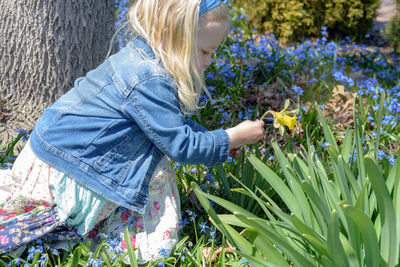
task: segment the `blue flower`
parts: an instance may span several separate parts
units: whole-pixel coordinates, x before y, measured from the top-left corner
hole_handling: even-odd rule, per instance
[[[103,266],[103,262],[101,257],[98,259],[93,260],[92,265],[92,267],[101,267]]]
[[[213,174],[208,173],[204,179],[207,181],[208,181],[212,184],[216,181]]]
[[[159,248],[158,251],[159,254],[164,257],[168,257],[169,253],[170,253],[170,249],[163,248]]]
[[[396,160],[392,154],[391,156],[390,156],[387,158],[390,164],[393,166]]]
[[[380,150],[378,152],[378,158],[379,160],[387,156],[387,155],[384,151]]]
[[[300,87],[296,85],[294,85],[293,88],[292,88],[295,93],[299,95],[303,95],[303,89]]]
[[[206,224],[206,222],[201,222],[200,224],[199,222],[200,229],[201,227],[200,233],[206,233],[206,230],[209,228]]]
[[[325,26],[322,26],[321,29],[321,35],[326,36],[327,36],[327,29],[329,29]]]
[[[27,260],[32,260],[34,256],[35,256],[37,252],[41,252],[39,251],[38,251],[34,248],[36,247],[31,246],[33,247],[31,247],[28,249],[28,253]]]
[[[13,259],[12,262],[14,264],[17,266],[18,266],[22,263],[22,259],[20,258],[15,258],[17,259]]]
[[[210,235],[210,237],[208,241],[211,243],[215,240],[216,229],[213,225],[210,229],[209,233]]]
[[[190,221],[194,222],[194,221],[197,216],[198,215],[194,212],[188,209],[185,211],[188,213]]]
[[[24,143],[25,142],[28,141],[29,137],[29,132],[26,130],[21,129],[17,129],[18,136],[19,135],[23,134],[23,135],[21,139]]]
[[[203,184],[201,184],[200,187],[203,192],[206,192],[207,190],[207,185]]]
[[[269,161],[273,161],[274,160],[274,156],[272,155],[270,155],[268,159]]]

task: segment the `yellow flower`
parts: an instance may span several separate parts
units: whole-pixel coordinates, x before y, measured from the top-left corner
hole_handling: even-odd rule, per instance
[[[269,113],[273,115],[274,116],[274,120],[273,125],[275,128],[279,129],[281,135],[283,135],[285,130],[284,126],[286,125],[289,129],[289,130],[293,130],[297,122],[297,116],[290,116],[288,115],[296,113],[296,110],[287,111],[286,109],[288,108],[289,104],[289,100],[286,100],[284,106],[283,110],[279,111],[281,112],[267,111],[261,118],[261,120]]]

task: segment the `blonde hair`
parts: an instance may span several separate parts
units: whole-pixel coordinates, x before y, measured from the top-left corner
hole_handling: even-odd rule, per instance
[[[199,108],[198,103],[200,95],[203,91],[210,95],[204,83],[204,78],[203,71],[198,69],[195,58],[195,47],[197,35],[199,27],[199,19],[204,17],[208,20],[216,20],[230,23],[229,13],[226,5],[222,3],[217,7],[199,16],[199,7],[201,0],[136,0],[128,13],[128,22],[134,35],[139,35],[145,39],[153,49],[157,58],[163,65],[167,71],[173,78],[176,84],[182,112],[192,112]]]

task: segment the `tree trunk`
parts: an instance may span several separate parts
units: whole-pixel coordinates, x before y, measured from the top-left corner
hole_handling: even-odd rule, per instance
[[[100,64],[105,59],[114,30],[113,26],[114,18],[114,0],[0,0],[0,140],[4,142],[16,136],[17,128],[31,130],[44,109],[73,86],[74,80]]]

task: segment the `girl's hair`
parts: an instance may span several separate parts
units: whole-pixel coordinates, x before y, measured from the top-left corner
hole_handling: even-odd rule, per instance
[[[203,71],[198,69],[195,58],[195,45],[201,17],[210,20],[221,21],[227,23],[227,30],[230,25],[230,19],[228,10],[225,4],[221,2],[219,6],[199,16],[199,7],[201,0],[136,0],[130,9],[128,15],[128,22],[131,27],[134,35],[139,35],[145,39],[153,49],[158,60],[162,63],[164,67],[172,76],[176,83],[182,112],[191,112],[199,109],[198,102],[202,91],[209,93],[204,83],[204,78]]]

